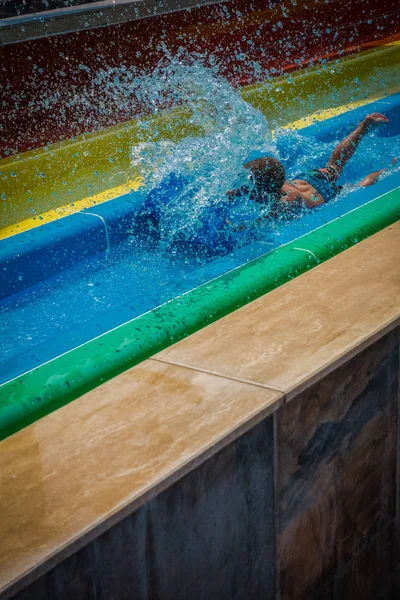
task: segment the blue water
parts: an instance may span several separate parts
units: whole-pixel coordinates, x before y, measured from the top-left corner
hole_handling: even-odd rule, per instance
[[[109,330],[175,297],[307,233],[400,185],[400,171],[398,165],[374,186],[366,189],[356,188],[354,184],[369,173],[389,164],[394,157],[400,157],[400,94],[308,128],[299,132],[279,131],[271,142],[267,127],[254,145],[254,153],[261,152],[263,144],[283,161],[289,177],[312,167],[324,166],[334,146],[370,111],[384,112],[391,120],[391,124],[378,129],[362,142],[355,156],[345,169],[340,183],[345,184],[343,193],[332,203],[311,211],[306,211],[296,220],[289,222],[275,222],[266,220],[263,226],[243,234],[238,233],[238,242],[235,248],[224,256],[180,255],[164,244],[156,244],[144,250],[133,235],[124,242],[24,291],[9,297],[0,304],[0,333],[2,341],[0,352],[0,382],[4,382]],[[248,158],[251,147],[251,136],[247,131],[242,160]],[[218,181],[206,188],[209,197],[217,198]],[[170,157],[170,168],[176,169],[180,156],[176,154]],[[208,169],[207,150],[200,154],[203,158],[203,168]],[[226,185],[234,182],[235,174],[231,169]],[[244,207],[244,219],[249,218],[248,207]],[[161,165],[161,176],[165,176],[166,165]],[[263,128],[260,120],[257,136]],[[194,148],[187,144],[186,153]],[[191,226],[197,222],[189,217]],[[240,210],[235,209],[240,222]],[[213,205],[209,204],[207,208],[212,211]]]

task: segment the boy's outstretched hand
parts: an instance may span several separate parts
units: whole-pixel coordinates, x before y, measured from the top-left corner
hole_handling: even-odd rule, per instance
[[[365,178],[359,183],[360,187],[367,187],[372,185],[376,183],[378,179],[381,174],[388,170],[388,168],[384,168],[372,173]],[[391,163],[391,166],[394,166],[397,162],[397,158],[394,158]]]
[[[385,124],[389,123],[389,119],[384,115],[376,112],[369,115],[365,118],[365,122],[368,126],[369,127],[374,127],[381,124]]]

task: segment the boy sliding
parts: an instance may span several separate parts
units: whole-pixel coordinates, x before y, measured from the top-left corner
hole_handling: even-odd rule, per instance
[[[312,208],[330,201],[343,189],[336,183],[345,165],[354,154],[362,138],[375,127],[390,122],[385,116],[379,113],[372,113],[362,120],[356,129],[335,148],[326,166],[322,168],[311,170],[298,175],[290,181],[285,180],[285,172],[281,162],[271,157],[260,158],[249,162],[244,167],[250,170],[254,185],[249,197],[259,203],[272,202],[272,214],[276,216],[283,209],[290,206],[294,208],[301,205]],[[359,184],[362,188],[374,184],[385,168],[366,176]],[[234,190],[228,191],[227,196],[231,198],[248,194],[249,190],[247,186]]]

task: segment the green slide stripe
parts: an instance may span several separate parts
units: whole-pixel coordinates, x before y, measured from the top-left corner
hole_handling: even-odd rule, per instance
[[[0,386],[0,440],[83,394],[181,339],[279,286],[400,219],[400,188],[382,196],[296,240],[219,277],[156,308],[11,381]],[[298,245],[309,252],[297,251]]]

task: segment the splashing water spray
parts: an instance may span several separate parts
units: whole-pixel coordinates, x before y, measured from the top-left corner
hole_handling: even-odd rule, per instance
[[[173,107],[182,113],[180,125],[184,130],[189,126],[200,134],[189,136],[176,143],[169,141],[146,141],[132,147],[132,167],[143,176],[148,193],[160,186],[172,174],[179,181],[184,181],[185,185],[175,190],[160,218],[161,237],[167,244],[179,234],[188,240],[195,237],[199,228],[204,228],[206,219],[212,220],[212,214],[226,203],[226,191],[248,182],[248,173],[242,165],[249,159],[272,152],[271,131],[266,119],[262,113],[244,101],[225,79],[219,76],[217,65],[206,66],[205,61],[198,58],[169,58],[161,63],[152,75],[140,78],[138,91],[141,101],[155,113],[162,107]],[[144,132],[149,123],[144,118],[140,124]]]

